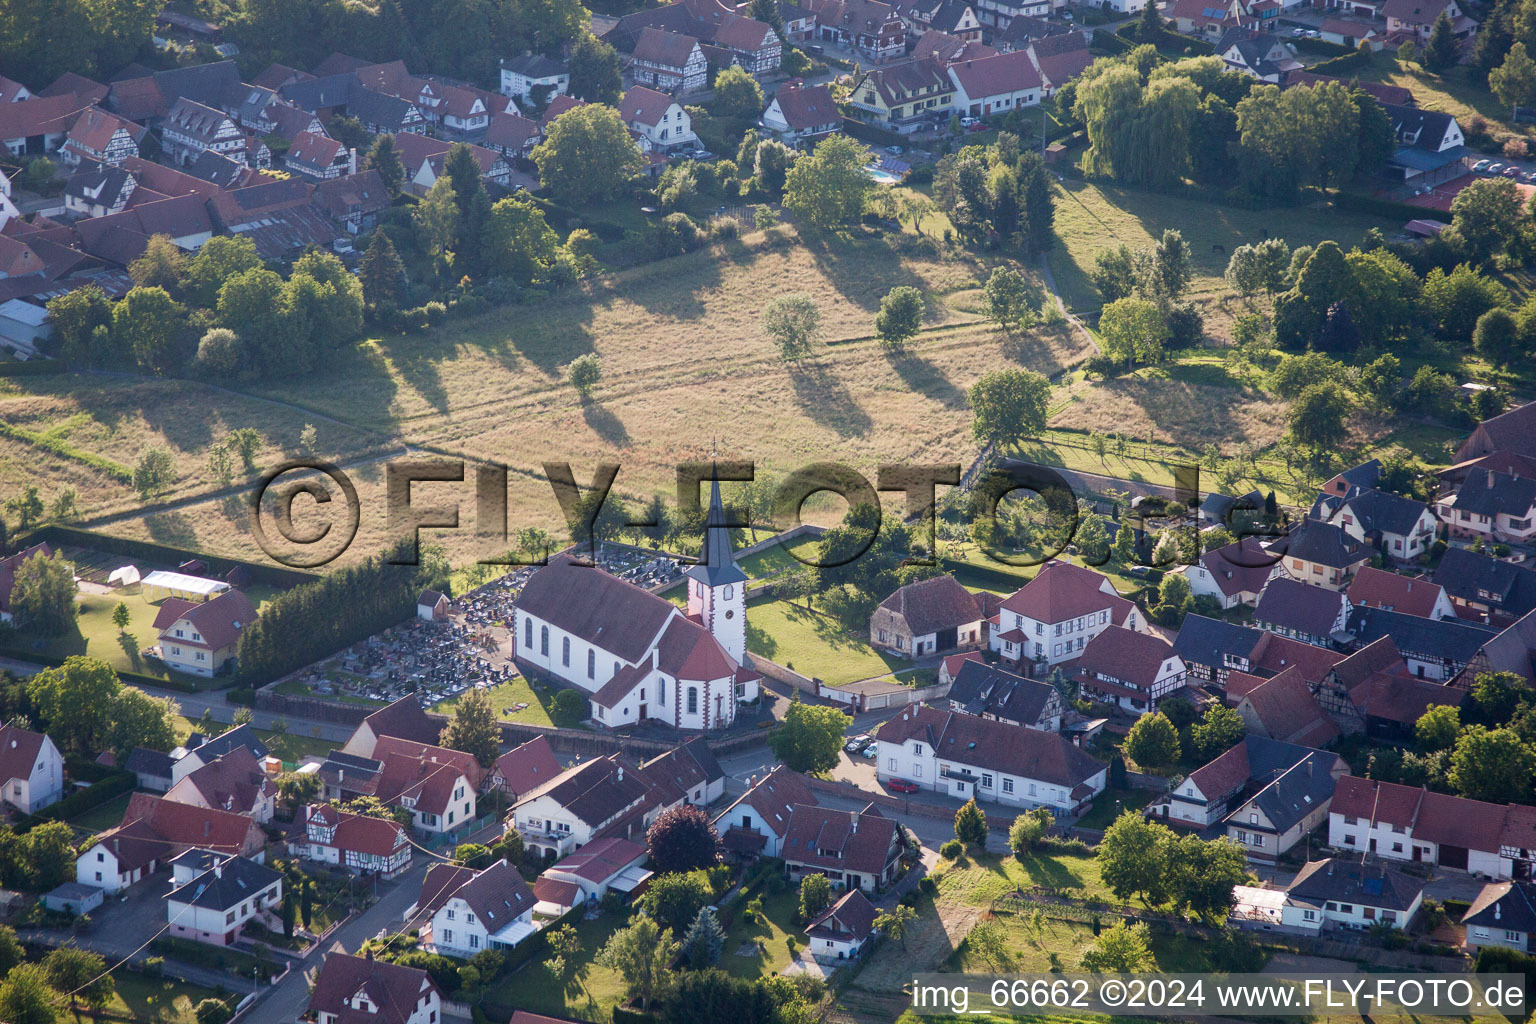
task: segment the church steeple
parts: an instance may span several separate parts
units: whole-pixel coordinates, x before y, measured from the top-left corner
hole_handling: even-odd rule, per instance
[[[686,570],[688,592],[687,611],[704,625],[737,664],[746,665],[745,613],[747,576],[735,563],[718,480],[713,480],[703,546],[698,563]]]
[[[748,578],[735,563],[718,480],[713,480],[710,503],[707,515],[704,545],[698,563],[687,570],[686,575],[710,588],[743,582]]]

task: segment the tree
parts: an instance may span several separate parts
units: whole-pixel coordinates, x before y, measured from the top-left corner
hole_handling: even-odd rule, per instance
[[[16,567],[9,597],[15,628],[25,633],[45,637],[62,635],[70,630],[76,613],[75,596],[77,588],[73,569],[60,552],[46,557],[39,553],[25,559]]]
[[[133,472],[133,486],[142,499],[147,500],[166,491],[175,480],[176,476],[171,454],[163,447],[156,445],[145,451],[137,463]]]
[[[1180,909],[1211,925],[1226,923],[1234,904],[1234,886],[1249,882],[1246,857],[1242,848],[1225,836],[1207,841],[1188,834],[1175,837],[1170,835],[1163,848],[1165,885],[1172,903]]]
[[[1353,403],[1346,391],[1338,384],[1328,382],[1308,385],[1291,404],[1288,417],[1291,440],[1296,444],[1310,449],[1316,454],[1336,450],[1348,438],[1347,419],[1353,409]]]
[[[1430,751],[1450,749],[1455,745],[1461,731],[1461,724],[1459,710],[1455,705],[1436,705],[1427,709],[1415,724],[1415,738],[1421,747]]]
[[[1009,334],[1032,327],[1038,318],[1029,301],[1029,288],[1024,278],[1018,271],[1005,267],[998,267],[991,274],[984,289],[989,318],[1000,325]]]
[[[1451,205],[1452,220],[1450,229],[1457,244],[1471,263],[1483,264],[1503,254],[1517,235],[1521,221],[1522,207],[1521,195],[1514,181],[1506,178],[1478,178],[1455,196]]]
[[[876,334],[884,345],[892,351],[901,352],[905,346],[920,331],[926,303],[920,290],[911,286],[895,286],[884,296],[875,320]]]
[[[255,457],[264,443],[264,438],[257,429],[249,427],[231,429],[225,440],[232,450],[239,455],[246,472],[253,472],[256,468]]]
[[[1438,75],[1443,74],[1454,66],[1459,60],[1458,48],[1449,19],[1443,10],[1433,24],[1430,37],[1422,52],[1421,63],[1425,70]]]
[[[1044,808],[1037,808],[1033,810],[1022,813],[1015,818],[1009,829],[1008,838],[1009,847],[1015,857],[1021,858],[1031,850],[1045,835],[1054,822],[1052,815]]]
[[[26,531],[41,518],[45,510],[38,486],[34,484],[28,484],[21,493],[6,501],[4,506],[6,511],[18,517],[18,530]]]
[[[136,747],[164,752],[175,747],[177,719],[181,710],[173,699],[155,697],[135,687],[121,687],[112,698],[107,710],[108,725],[105,738],[106,748],[114,752],[121,764]]]
[[[1039,152],[1022,153],[1015,163],[1015,174],[1018,190],[1022,195],[1023,241],[1028,252],[1033,255],[1044,253],[1054,245],[1054,204],[1052,179]]]
[[[568,725],[574,725],[582,721],[587,715],[589,706],[587,701],[580,692],[570,689],[563,689],[555,694],[551,706],[552,715],[558,722]]]
[[[1197,752],[1206,761],[1214,760],[1217,756],[1241,741],[1246,731],[1246,727],[1242,718],[1235,710],[1224,705],[1213,705],[1205,714],[1202,720],[1191,728],[1191,739]]]
[[[616,107],[621,99],[623,88],[622,76],[623,60],[612,46],[589,33],[584,34],[575,44],[568,64],[570,73],[569,91],[571,95],[588,101]]]
[[[487,272],[494,276],[507,277],[525,287],[546,274],[558,258],[560,246],[558,237],[547,223],[543,211],[522,195],[513,195],[492,205],[490,223],[485,227],[483,240],[485,248],[484,260]]]
[[[599,964],[617,972],[624,981],[628,996],[639,1000],[642,1010],[648,1009],[652,1000],[664,992],[670,980],[669,967],[681,946],[678,942],[662,932],[657,923],[649,917],[639,916],[627,927],[616,932],[610,937],[595,959]]]
[[[641,899],[641,904],[648,914],[662,926],[679,936],[685,932],[701,908],[709,904],[713,898],[713,892],[704,871],[682,872],[655,876]]]
[[[335,254],[312,249],[294,263],[283,297],[286,318],[295,338],[290,344],[299,351],[291,369],[300,369],[324,363],[358,337],[363,327],[364,299],[361,285]]]
[[[366,306],[376,312],[385,313],[397,309],[399,297],[405,286],[405,274],[404,265],[385,231],[375,231],[369,246],[359,266],[359,277]]]
[[[241,273],[263,267],[263,262],[252,240],[244,235],[215,235],[202,246],[194,257],[187,261],[183,284],[184,298],[189,305],[196,308],[214,308],[217,302],[220,290],[227,281]]]
[[[898,903],[889,911],[879,914],[874,921],[874,927],[882,934],[901,943],[903,949],[906,949],[906,937],[912,925],[917,920],[917,912],[912,907]]]
[[[868,158],[865,147],[851,138],[835,133],[822,140],[811,153],[800,156],[790,167],[786,175],[783,205],[792,213],[821,228],[828,228],[850,222],[862,214],[866,201],[875,186],[864,169]]]
[[[989,371],[981,376],[971,388],[969,399],[973,409],[973,437],[984,443],[990,442],[1002,447],[1010,447],[1040,435],[1044,431],[1049,411],[1050,382],[1045,376],[1032,370],[1006,369]]]
[[[1131,924],[1122,919],[1099,934],[1092,946],[1082,957],[1081,965],[1084,970],[1095,973],[1141,973],[1156,969],[1156,960],[1151,950],[1148,926],[1142,922]]]
[[[714,966],[719,960],[723,948],[725,936],[715,911],[711,906],[701,908],[684,938],[682,947],[691,967],[696,970]]]
[[[795,772],[821,773],[829,771],[837,765],[845,733],[852,720],[850,716],[833,707],[805,704],[795,698],[787,709],[783,724],[769,739],[769,745],[780,762]]]
[[[1529,798],[1533,773],[1536,769],[1536,756],[1515,731],[1508,728],[1488,729],[1478,724],[1466,728],[1457,741],[1451,757],[1449,782],[1466,798],[1489,801],[1503,801]]]
[[[1524,42],[1516,41],[1511,47],[1502,64],[1489,73],[1488,82],[1491,89],[1498,98],[1512,108],[1512,119],[1517,119],[1519,106],[1536,104],[1536,61],[1531,58]]]
[[[500,731],[495,712],[485,691],[471,687],[458,699],[450,722],[442,729],[440,746],[472,754],[482,767],[489,768],[500,754]]]
[[[814,919],[832,904],[832,892],[830,883],[824,874],[816,873],[805,875],[801,883],[799,893],[799,906],[802,919],[808,921]]]
[[[400,194],[405,180],[405,169],[395,145],[393,134],[384,133],[378,136],[365,160],[365,168],[377,172],[385,188],[392,197]]]
[[[304,356],[303,347],[286,312],[283,280],[276,272],[263,268],[256,268],[233,275],[219,290],[217,312],[221,326],[237,331],[244,343],[246,364],[256,373],[266,373],[288,368]]]
[[[94,1011],[104,1006],[115,990],[103,956],[68,944],[52,949],[42,961],[43,974],[51,987],[68,996],[71,1009],[77,1012],[81,1002],[90,1010]]]
[[[559,200],[575,205],[614,198],[643,166],[643,158],[615,108],[593,103],[570,109],[559,115],[547,129],[544,141],[532,151],[542,184]]]
[[[1520,328],[1514,314],[1503,308],[1493,308],[1479,317],[1473,333],[1473,345],[1478,353],[1495,365],[1510,366],[1524,355]]]
[[[820,337],[820,308],[812,297],[805,293],[793,293],[774,298],[763,311],[762,328],[778,344],[782,358],[786,360],[796,360],[809,355],[815,342]]]
[[[1166,770],[1179,761],[1180,751],[1178,733],[1166,716],[1160,712],[1142,715],[1131,727],[1124,745],[1125,752],[1138,766],[1153,771]]]
[[[595,353],[585,353],[572,361],[567,370],[568,381],[583,401],[588,399],[602,375],[600,360]]]
[[[1170,333],[1166,320],[1155,303],[1143,299],[1126,297],[1117,299],[1104,306],[1100,316],[1099,331],[1101,346],[1107,357],[1123,362],[1128,368],[1137,362],[1152,364],[1160,362]]]
[[[1193,272],[1191,249],[1179,230],[1169,228],[1164,231],[1152,253],[1152,258],[1147,270],[1150,280],[1144,284],[1143,291],[1152,296],[1161,296],[1174,301],[1183,295]]]
[[[709,113],[716,117],[741,119],[755,121],[764,108],[763,93],[756,80],[740,67],[732,66],[720,71],[716,77],[713,88],[713,97],[709,105]]]
[[[1096,853],[1103,879],[1117,898],[1124,900],[1140,893],[1150,905],[1162,905],[1167,899],[1164,876],[1165,846],[1173,837],[1167,826],[1147,820],[1138,811],[1127,809],[1106,830]]]
[[[26,952],[18,940],[15,930],[7,925],[0,925],[0,977],[1,979],[26,960]]]
[[[143,287],[159,287],[168,292],[175,292],[180,285],[186,264],[185,254],[168,235],[158,234],[150,238],[143,253],[129,265],[128,272],[135,285]]]
[[[234,331],[223,327],[214,327],[205,332],[198,343],[194,363],[198,373],[211,378],[230,378],[238,373],[245,361],[245,353],[242,343]]]
[[[162,287],[134,287],[114,308],[113,329],[118,339],[140,366],[150,370],[163,371],[175,365],[182,358],[181,343],[185,328],[185,307],[173,300]]]
[[[412,223],[433,258],[446,259],[455,243],[458,231],[459,209],[451,178],[444,174],[436,180],[427,194],[412,208],[411,217]]]
[[[291,891],[283,896],[281,904],[281,921],[285,938],[292,939],[295,928],[297,914],[296,901]]]
[[[683,804],[668,810],[659,815],[646,831],[646,841],[657,870],[661,872],[682,872],[711,867],[718,863],[722,849],[720,836],[705,813],[695,805]]]
[[[233,1017],[233,1012],[225,1000],[209,997],[200,1001],[194,1009],[194,1014],[197,1024],[226,1024]]]
[[[978,806],[974,796],[956,812],[954,823],[955,835],[962,843],[973,846],[985,846],[988,834],[985,812]]]
[[[1482,672],[1473,679],[1472,697],[1479,718],[1488,723],[1500,723],[1509,721],[1521,705],[1529,702],[1532,696],[1532,689],[1517,673],[1507,672]]]
[[[43,968],[39,965],[23,964],[8,972],[0,983],[0,1018],[11,1024],[56,1024],[55,994],[48,985]]]
[[[114,320],[111,301],[98,286],[92,284],[69,292],[48,301],[47,307],[63,358],[73,364],[90,365],[105,365],[121,361],[114,346],[109,345],[106,350],[99,350],[93,343],[97,328],[103,328],[109,333]]]
[[[1137,37],[1140,42],[1155,44],[1165,30],[1162,20],[1155,3],[1148,3],[1143,9],[1137,28]]]

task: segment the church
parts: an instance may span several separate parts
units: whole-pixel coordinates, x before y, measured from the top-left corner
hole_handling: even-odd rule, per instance
[[[733,724],[739,703],[756,699],[761,677],[747,662],[745,621],[747,577],[735,563],[717,481],[713,483],[700,562],[687,569],[687,614],[669,601],[595,567],[581,565],[567,552],[534,573],[515,602],[514,633],[517,660],[544,670],[588,695],[593,722],[610,728],[651,720],[690,730],[721,729]]]

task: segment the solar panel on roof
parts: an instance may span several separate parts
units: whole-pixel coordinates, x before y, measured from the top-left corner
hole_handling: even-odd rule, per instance
[[[1380,879],[1367,879],[1363,884],[1362,888],[1364,892],[1369,895],[1381,895],[1383,891],[1383,881]]]

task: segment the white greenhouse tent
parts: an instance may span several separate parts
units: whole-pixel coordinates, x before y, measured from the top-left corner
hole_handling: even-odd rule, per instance
[[[174,597],[198,603],[204,602],[231,589],[229,584],[219,580],[210,579],[169,571],[153,571],[142,577],[144,599],[152,603],[170,597]]]
[[[136,566],[126,565],[113,570],[109,575],[107,581],[109,586],[130,586],[141,581],[141,575]]]

